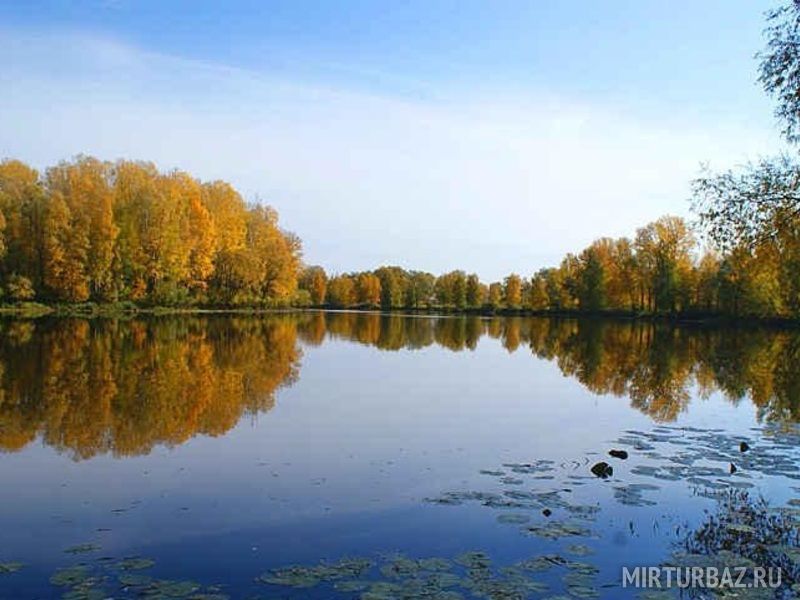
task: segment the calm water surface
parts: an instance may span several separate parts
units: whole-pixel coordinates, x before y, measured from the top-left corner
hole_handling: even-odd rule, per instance
[[[674,328],[643,323],[509,318],[437,318],[351,313],[305,313],[264,317],[172,317],[126,320],[0,321],[0,598],[420,598],[635,597],[639,591],[621,588],[621,566],[656,565],[669,560],[740,560],[725,549],[784,566],[783,597],[791,597],[800,562],[796,523],[800,493],[800,437],[792,424],[800,414],[800,336],[795,332]],[[614,470],[609,478],[596,477],[590,468],[602,460]],[[627,450],[627,460],[607,456],[610,449]]]

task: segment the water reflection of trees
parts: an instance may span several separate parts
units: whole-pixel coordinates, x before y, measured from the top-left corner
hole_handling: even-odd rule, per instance
[[[220,435],[232,428],[244,414],[268,410],[273,406],[275,389],[293,382],[297,376],[300,354],[296,341],[296,321],[290,320],[172,318],[126,321],[97,320],[93,321],[71,320],[3,323],[0,338],[0,448],[18,450],[40,435],[45,443],[82,459],[110,451],[116,455],[134,455],[149,452],[155,445],[178,445],[197,434]]]
[[[514,352],[526,347],[537,357],[556,362],[563,373],[575,379],[595,393],[629,397],[633,406],[658,421],[672,421],[688,406],[692,393],[704,397],[720,390],[733,404],[750,397],[758,409],[760,418],[768,420],[799,420],[800,412],[800,334],[792,331],[675,327],[665,323],[587,319],[444,317],[434,318],[351,312],[316,314],[299,327],[304,341],[321,343],[325,336],[353,341],[387,350],[412,349],[436,344],[454,351],[473,350],[484,335],[497,339],[506,350]]]
[[[733,403],[750,397],[764,420],[797,420],[800,416],[800,336],[797,332],[742,329],[673,328],[666,324],[537,318],[415,317],[358,312],[310,313],[267,318],[227,317],[172,317],[124,321],[104,320],[1,321],[0,331],[0,449],[19,450],[40,435],[44,442],[80,458],[111,452],[116,455],[141,455],[157,445],[177,445],[198,434],[223,435],[245,415],[271,409],[275,391],[298,377],[300,352],[298,341],[316,346],[328,339],[341,339],[393,351],[438,345],[452,351],[474,350],[484,335],[494,339],[509,352],[529,351],[537,357],[556,363],[562,372],[596,393],[628,397],[634,407],[659,421],[672,421],[687,406],[692,395],[706,396],[719,390]]]

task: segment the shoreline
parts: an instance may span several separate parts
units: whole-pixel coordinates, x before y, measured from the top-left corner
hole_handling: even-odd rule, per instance
[[[568,310],[555,311],[526,309],[492,308],[399,307],[387,308],[372,306],[335,307],[328,305],[308,306],[254,307],[198,306],[138,306],[132,303],[106,304],[62,304],[52,305],[32,302],[9,305],[0,305],[0,318],[132,318],[138,316],[202,315],[254,315],[309,312],[336,312],[371,313],[390,315],[458,317],[462,316],[487,317],[538,317],[542,318],[658,322],[681,326],[765,327],[783,329],[800,328],[800,319],[750,316],[734,316],[708,312],[656,313],[616,310],[592,311]]]

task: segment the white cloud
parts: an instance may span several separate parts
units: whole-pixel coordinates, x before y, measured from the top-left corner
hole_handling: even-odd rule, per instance
[[[150,53],[115,42],[76,34],[40,35],[0,32],[0,41],[7,50],[0,58],[0,155],[17,157],[41,167],[78,153],[153,160],[162,168],[182,168],[204,179],[223,178],[236,184],[248,197],[261,197],[279,209],[283,224],[303,237],[307,259],[335,270],[368,268],[384,262],[437,271],[458,267],[478,271],[484,278],[497,278],[513,270],[527,274],[602,235],[624,235],[664,213],[687,214],[688,182],[704,160],[722,168],[777,147],[771,131],[751,131],[731,123],[691,123],[674,114],[658,124],[616,114],[613,109],[546,94],[493,94],[484,89],[448,97],[448,90],[435,90],[438,100],[416,100],[273,78],[266,74]]]

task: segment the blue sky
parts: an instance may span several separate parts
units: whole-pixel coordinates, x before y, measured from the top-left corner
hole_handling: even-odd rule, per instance
[[[688,183],[704,160],[721,169],[776,151],[780,146],[770,102],[757,87],[754,53],[762,47],[763,12],[776,3],[735,0],[567,2],[460,1],[354,2],[165,2],[109,0],[92,2],[0,2],[0,155],[20,158],[40,167],[81,152],[105,158],[149,158],[165,169],[182,168],[202,178],[231,180],[249,198],[268,202],[278,208],[283,225],[303,237],[307,261],[337,271],[394,264],[440,272],[460,267],[494,280],[513,270],[527,275],[600,236],[632,235],[636,227],[667,213],[688,215]]]

